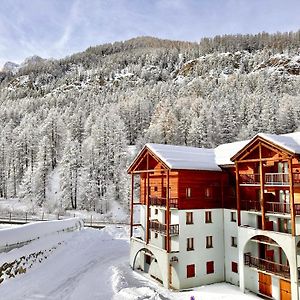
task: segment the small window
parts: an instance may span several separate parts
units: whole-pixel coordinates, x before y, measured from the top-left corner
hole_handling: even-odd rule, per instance
[[[231,237],[231,246],[233,247],[237,247],[237,237]]]
[[[158,191],[158,187],[156,186],[154,186],[154,191],[157,192]]]
[[[193,224],[193,212],[186,212],[186,224]]]
[[[191,198],[191,189],[192,188],[188,187],[186,189],[186,198]]]
[[[232,272],[237,273],[238,273],[238,264],[236,262],[232,262],[231,267],[232,265]]]
[[[194,250],[194,238],[187,238],[187,251],[191,251]]]
[[[236,222],[236,212],[231,212],[231,222]]]
[[[205,195],[204,193],[205,197],[206,198],[212,198],[213,191],[212,187],[206,187],[205,190]]]
[[[151,264],[151,256],[147,254],[145,254],[145,263],[149,265]]]
[[[158,236],[158,233],[155,233],[155,237],[157,240]]]
[[[212,212],[210,211],[206,211],[205,214],[205,223],[212,223]]]
[[[206,236],[206,248],[213,248],[212,236]]]
[[[158,213],[158,209],[155,209],[155,215],[159,214]]]
[[[210,274],[214,273],[214,261],[210,261],[206,263],[206,273],[208,274]]]
[[[193,264],[189,265],[187,265],[187,278],[195,277],[195,265]]]

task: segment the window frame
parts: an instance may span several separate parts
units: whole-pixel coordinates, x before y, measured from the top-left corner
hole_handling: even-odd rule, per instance
[[[233,262],[232,260],[231,265],[231,269],[233,273],[238,273],[238,263],[237,262]]]
[[[209,211],[205,211],[205,223],[208,224],[212,223],[212,212],[210,209]]]
[[[206,274],[213,274],[214,272],[214,261],[207,261],[206,264]]]
[[[189,264],[191,265],[187,265],[186,268],[186,274],[187,278],[191,278],[195,277],[195,272],[196,274],[195,269],[195,264]]]
[[[231,236],[231,247],[237,248],[237,237],[233,236]]]
[[[187,251],[193,251],[194,249],[194,238],[192,237],[188,238],[187,239],[187,249],[186,247]]]
[[[189,225],[194,224],[193,212],[186,212],[186,225]]]
[[[192,191],[191,187],[186,187],[186,198],[191,198],[192,196]]]
[[[237,222],[237,212],[233,211],[231,211],[231,219],[230,217],[231,222]]]
[[[206,248],[208,249],[213,248],[213,236],[206,236]]]

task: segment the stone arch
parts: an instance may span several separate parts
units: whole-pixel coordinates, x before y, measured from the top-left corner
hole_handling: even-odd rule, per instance
[[[298,280],[297,261],[295,248],[296,246],[295,238],[291,235],[270,231],[263,231],[245,227],[240,227],[238,235],[239,259],[239,268],[240,288],[244,293],[245,289],[245,283],[249,284],[249,280],[245,281],[246,279],[244,256],[245,251],[247,251],[247,244],[254,238],[259,237],[263,237],[271,240],[275,243],[282,249],[289,264],[289,273],[291,285],[292,299],[298,299],[298,289],[297,284]],[[247,273],[247,278],[250,273]],[[255,288],[253,291],[256,292]]]
[[[132,265],[133,270],[138,269],[147,274],[148,274],[154,279],[163,284],[163,274],[161,271],[161,266],[160,266],[156,257],[153,253],[153,252],[146,248],[142,248],[138,251],[137,251],[134,257]]]
[[[149,254],[152,256],[151,263],[156,263],[152,267],[156,267],[157,272],[161,274],[161,278],[158,279],[160,280],[165,287],[168,287],[168,254],[167,252],[163,250],[150,245],[147,245],[142,241],[137,240],[132,238],[131,243],[130,260],[130,264],[133,269],[137,269],[137,264],[136,264],[138,256],[142,252]]]

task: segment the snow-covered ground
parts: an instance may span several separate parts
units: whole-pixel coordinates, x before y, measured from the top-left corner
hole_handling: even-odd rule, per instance
[[[188,292],[172,292],[165,289],[158,284],[148,281],[144,276],[132,271],[128,264],[129,252],[128,227],[109,226],[101,230],[85,229],[80,231],[59,233],[36,240],[22,247],[6,253],[0,253],[0,265],[5,261],[9,262],[24,255],[42,250],[53,249],[47,253],[47,257],[40,262],[36,262],[26,273],[6,280],[0,284],[0,291],[1,299],[19,300],[23,299],[72,300],[90,299],[137,300],[147,299],[158,300],[177,299],[181,300],[185,299],[189,300],[192,295],[196,300],[237,299],[249,300],[258,298],[252,294],[242,294],[237,287],[225,283],[206,286]]]

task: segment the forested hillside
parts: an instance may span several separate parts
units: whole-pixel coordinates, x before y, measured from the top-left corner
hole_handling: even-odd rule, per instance
[[[115,199],[126,207],[128,203],[128,181],[126,171],[129,161],[128,145],[140,146],[146,142],[168,143],[204,147],[214,147],[219,144],[249,138],[259,132],[286,133],[295,131],[299,127],[300,105],[300,31],[293,33],[226,36],[204,39],[199,43],[171,41],[145,37],[93,47],[60,60],[47,60],[36,57],[28,60],[22,65],[8,64],[0,76],[0,197],[17,197],[31,200],[34,205],[46,206],[51,201],[51,210],[62,210],[68,208],[103,211],[109,209],[110,199]]]

